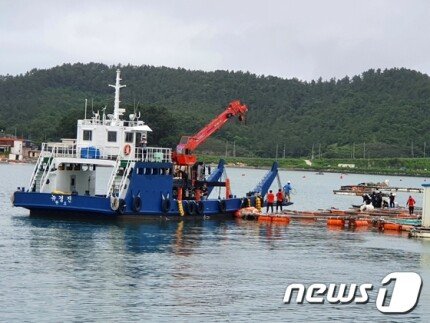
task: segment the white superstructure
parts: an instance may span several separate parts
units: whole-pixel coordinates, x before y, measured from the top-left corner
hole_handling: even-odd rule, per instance
[[[99,153],[102,156],[108,156],[115,157],[119,155],[123,157],[134,157],[136,147],[146,146],[147,140],[147,132],[152,131],[149,126],[139,119],[140,115],[131,114],[128,121],[119,118],[124,114],[125,109],[120,108],[120,89],[126,85],[120,85],[120,70],[117,70],[116,79],[116,85],[109,85],[115,88],[115,93],[114,110],[113,114],[106,115],[104,111],[101,116],[99,112],[95,112],[90,119],[78,120],[77,129],[77,134],[76,147],[78,152],[81,152],[83,148],[95,148],[95,153]]]
[[[127,178],[123,175],[128,173],[136,161],[163,162],[171,162],[171,148],[147,147],[147,133],[153,130],[140,119],[140,114],[129,114],[129,120],[122,120],[125,109],[120,108],[120,89],[126,86],[120,84],[120,69],[116,73],[116,84],[111,86],[115,88],[114,113],[106,115],[104,109],[101,115],[98,111],[92,113],[92,117],[77,121],[77,139],[64,139],[60,142],[44,143],[29,186],[30,190],[43,193],[60,192],[71,194],[95,195],[95,171],[97,167],[113,167],[112,174],[107,188],[106,195],[118,194],[118,186],[125,189]]]

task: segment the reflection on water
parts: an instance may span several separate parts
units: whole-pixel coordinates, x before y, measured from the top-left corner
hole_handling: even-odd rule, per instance
[[[428,320],[430,316],[430,292],[427,285],[430,280],[430,242],[408,239],[397,233],[390,234],[369,230],[351,230],[329,227],[319,222],[294,220],[288,225],[277,225],[237,220],[225,221],[206,220],[202,221],[90,221],[28,217],[26,211],[11,208],[8,202],[0,201],[2,208],[0,220],[0,251],[2,258],[0,265],[0,283],[1,321],[37,321],[56,320],[95,321],[165,320],[252,321],[317,321],[338,320],[377,321]],[[370,293],[371,301],[365,305],[336,305],[282,304],[286,285],[293,283],[316,283],[372,283],[376,288]],[[419,306],[411,313],[399,316],[387,316],[378,312],[374,302],[381,279],[392,271],[415,271],[423,275],[424,285]],[[349,205],[354,198],[335,199],[330,191],[339,185],[339,176],[318,176],[318,182],[309,174],[302,180],[302,173],[283,173],[283,178],[292,179],[298,192],[314,192],[312,202],[297,193],[295,208],[309,209],[337,202],[336,206]],[[21,185],[20,176],[28,177],[25,167],[21,168],[22,175],[13,174],[9,165],[4,171],[3,195],[8,196],[15,186]],[[236,174],[235,170],[229,170],[229,177],[234,181]],[[365,181],[378,181],[368,176]]]

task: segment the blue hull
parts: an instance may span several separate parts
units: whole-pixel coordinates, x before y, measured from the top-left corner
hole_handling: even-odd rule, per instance
[[[66,195],[46,193],[16,191],[14,194],[14,206],[29,209],[31,214],[62,215],[71,215],[76,214],[92,216],[119,217],[120,216],[155,217],[163,216],[170,217],[177,217],[181,216],[178,205],[178,201],[172,199],[168,210],[162,210],[162,205],[142,201],[140,210],[137,212],[133,210],[132,199],[126,200],[126,203],[121,211],[111,209],[110,197],[98,196]],[[194,211],[187,209],[185,204],[194,202],[183,201],[186,210],[184,216],[200,217],[217,215],[222,216],[231,215],[241,207],[242,199],[238,198],[230,198],[232,199],[218,200],[210,199],[201,201],[201,209],[198,213],[196,204]]]

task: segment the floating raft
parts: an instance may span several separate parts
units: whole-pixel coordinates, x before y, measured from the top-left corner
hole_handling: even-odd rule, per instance
[[[376,190],[377,191],[386,192],[384,193],[392,192],[390,193],[400,192],[419,193],[423,193],[424,189],[423,188],[401,187],[382,187],[374,188],[366,187],[363,189],[345,189],[333,190],[333,193],[339,195],[360,196],[364,194],[368,194],[371,193]]]
[[[430,230],[429,228],[419,227],[414,227],[414,228],[410,230],[409,235],[410,239],[411,237],[416,238],[430,238]]]
[[[255,220],[261,223],[288,224],[293,220],[308,220],[325,222],[328,227],[342,229],[346,228],[351,229],[376,229],[382,232],[401,232],[403,231],[412,232],[416,227],[421,225],[420,214],[409,215],[404,208],[394,209],[385,209],[370,211],[360,211],[355,209],[343,210],[334,209],[313,211],[295,211],[287,210],[282,213],[270,214],[261,213],[258,209],[251,207],[239,210],[236,214],[237,217],[247,220]],[[430,229],[428,232],[430,238]]]
[[[419,211],[414,215],[410,215],[406,209],[402,208],[395,209],[377,209],[370,211],[361,211],[358,209],[353,209],[343,210],[333,209],[313,211],[295,211],[287,210],[282,213],[294,218],[311,218],[316,220],[320,219],[323,220],[333,216],[340,217],[363,217],[376,218],[381,217],[411,219],[417,219],[420,215]]]
[[[236,212],[235,216],[246,220],[256,220],[259,222],[271,223],[282,224],[289,224],[291,219],[288,215],[282,213],[270,214],[265,214],[261,213],[261,211],[254,207],[246,207],[248,208],[243,208],[240,210]]]
[[[258,222],[266,222],[280,224],[289,224],[291,220],[288,216],[276,214],[267,214],[263,215],[260,215],[258,218]]]

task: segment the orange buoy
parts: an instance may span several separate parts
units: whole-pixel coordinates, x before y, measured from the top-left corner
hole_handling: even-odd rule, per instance
[[[328,219],[327,220],[327,225],[338,226],[344,226],[345,224],[345,220],[343,219],[334,219],[330,218]]]
[[[383,223],[382,227],[384,231],[385,230],[400,231],[402,230],[402,225],[395,223]]]
[[[288,224],[290,222],[290,218],[288,217],[284,217],[276,216],[272,218],[272,221],[276,223],[281,223]]]
[[[402,225],[402,231],[408,231],[408,232],[415,228],[414,226],[410,225]]]
[[[272,220],[273,219],[269,216],[259,216],[258,218],[258,222],[271,222]]]
[[[361,226],[361,227],[366,226],[370,225],[369,224],[367,220],[355,220],[351,222],[351,225],[358,227]]]

